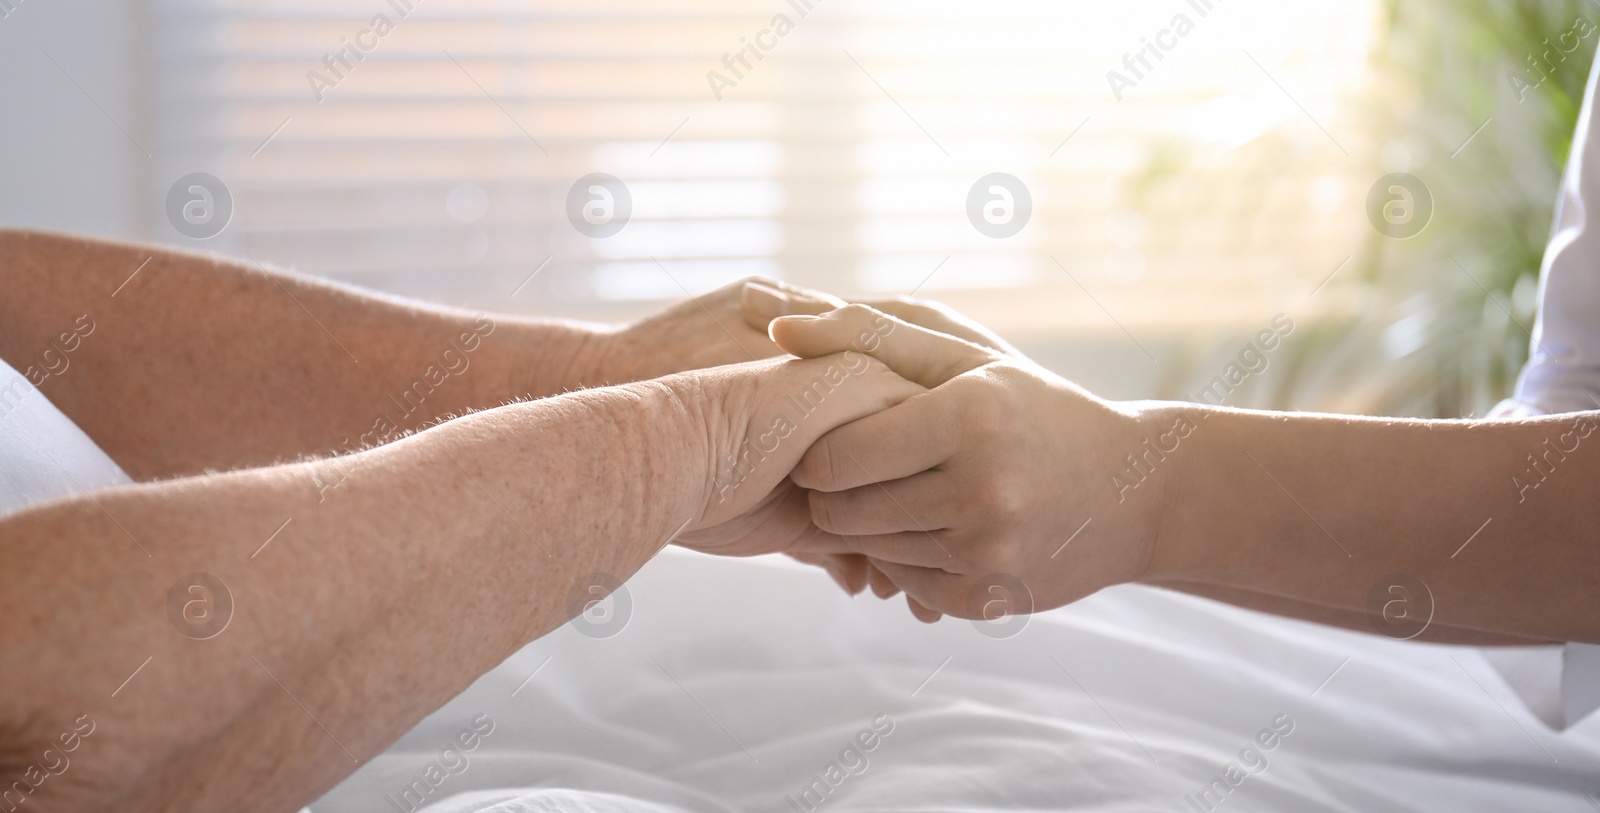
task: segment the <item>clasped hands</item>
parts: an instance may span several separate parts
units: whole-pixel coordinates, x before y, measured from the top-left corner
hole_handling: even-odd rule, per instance
[[[730,390],[698,384],[697,403],[714,388],[712,425],[727,427],[710,441],[712,470],[706,514],[676,542],[710,553],[745,555],[779,551],[824,568],[852,595],[868,587],[884,599],[903,591],[913,614],[930,623],[945,614],[966,618],[994,617],[987,586],[998,576],[1027,586],[1003,611],[1008,614],[1050,609],[1144,575],[1153,555],[1167,475],[1130,490],[1112,479],[1161,418],[1157,408],[1102,400],[1033,363],[986,329],[942,306],[905,299],[848,305],[832,297],[767,281],[750,281],[740,291],[741,328],[765,332],[786,358],[720,367],[725,381],[745,382]]]

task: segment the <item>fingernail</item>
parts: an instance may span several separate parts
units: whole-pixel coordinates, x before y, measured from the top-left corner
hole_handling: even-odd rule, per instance
[[[783,315],[774,320],[799,325],[806,325],[823,318],[822,316],[802,314]]]

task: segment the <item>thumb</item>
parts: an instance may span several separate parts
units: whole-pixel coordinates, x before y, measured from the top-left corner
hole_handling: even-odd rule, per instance
[[[958,375],[1002,358],[998,353],[959,338],[915,325],[860,304],[852,304],[818,316],[785,316],[773,320],[769,328],[770,337],[783,350],[803,359],[840,352],[855,351],[877,359],[903,378],[931,389]]]

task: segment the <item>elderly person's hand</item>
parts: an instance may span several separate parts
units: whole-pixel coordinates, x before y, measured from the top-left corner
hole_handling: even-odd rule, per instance
[[[848,349],[807,359],[771,359],[665,377],[660,383],[679,391],[677,401],[694,414],[690,426],[699,427],[711,473],[705,509],[675,541],[680,545],[715,554],[742,556],[784,551],[815,545],[837,545],[813,524],[806,493],[788,478],[805,451],[828,430],[845,422],[886,409],[924,390],[892,372],[884,363],[862,353]]]
[[[674,373],[776,357],[784,354],[767,336],[766,321],[750,317],[776,296],[794,304],[784,313],[823,313],[846,303],[823,292],[805,289],[763,277],[746,278],[682,302],[636,322],[597,331],[582,350],[577,361],[577,377],[586,385],[613,384],[647,380]]]

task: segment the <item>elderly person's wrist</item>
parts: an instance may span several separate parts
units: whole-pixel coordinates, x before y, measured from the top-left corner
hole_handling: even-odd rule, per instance
[[[674,344],[652,339],[649,321],[639,321],[622,325],[593,326],[577,341],[571,373],[578,386],[612,385],[643,381],[682,371],[681,367],[670,362]]]
[[[614,426],[608,428],[630,453],[617,463],[631,469],[636,475],[638,488],[645,498],[635,509],[644,524],[644,532],[666,545],[673,537],[701,522],[712,493],[709,444],[704,411],[705,395],[697,376],[690,374],[645,380],[594,391],[621,400],[621,407],[613,411]]]

